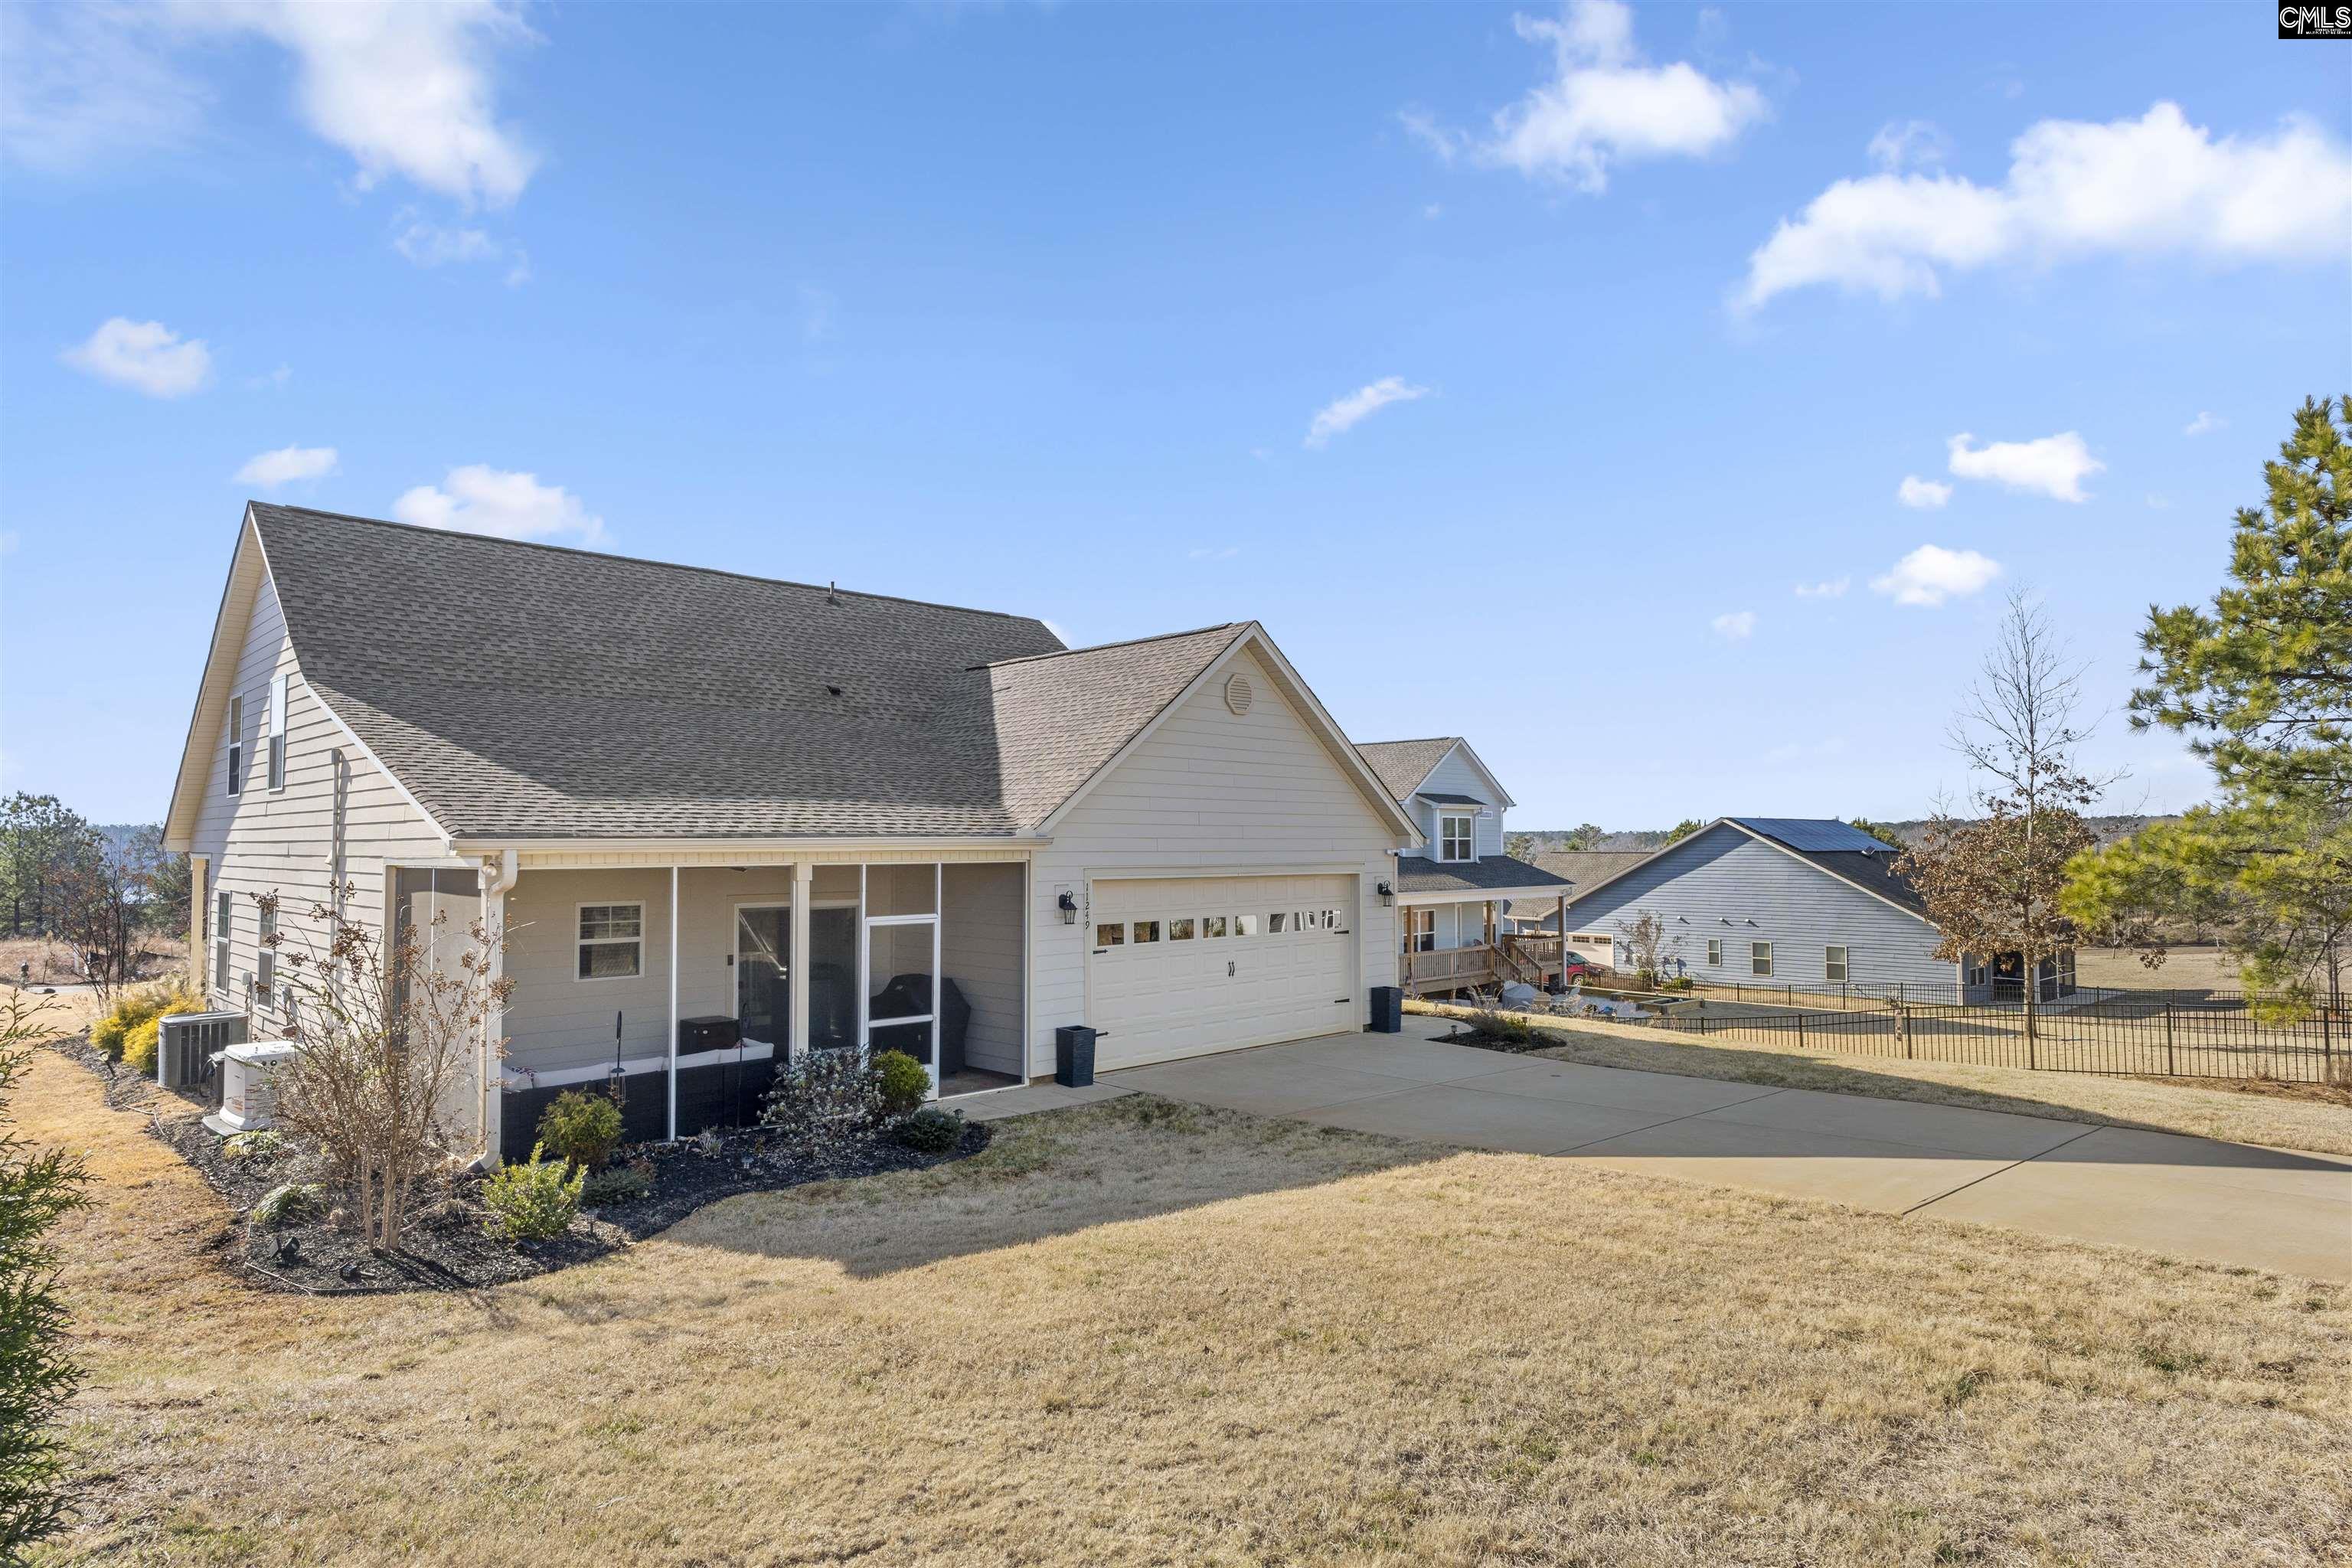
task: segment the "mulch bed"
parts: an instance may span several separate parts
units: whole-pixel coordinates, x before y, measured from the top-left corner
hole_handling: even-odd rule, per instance
[[[643,1163],[654,1175],[651,1190],[628,1203],[583,1211],[565,1235],[544,1242],[510,1242],[485,1234],[479,1177],[458,1177],[443,1194],[419,1195],[400,1250],[382,1253],[314,1213],[268,1230],[244,1218],[259,1199],[289,1179],[292,1158],[229,1160],[222,1140],[201,1123],[206,1102],[160,1088],[76,1037],[53,1042],[54,1047],[101,1079],[110,1108],[149,1110],[148,1131],[185,1160],[238,1214],[212,1241],[213,1251],[238,1275],[261,1289],[325,1295],[481,1289],[541,1275],[605,1257],[669,1227],[709,1203],[745,1194],[934,1166],[973,1155],[988,1146],[992,1130],[988,1123],[970,1123],[954,1151],[921,1153],[880,1137],[831,1162],[816,1162],[782,1146],[764,1129],[726,1132],[712,1151],[697,1142],[625,1147],[614,1155],[614,1164]]]

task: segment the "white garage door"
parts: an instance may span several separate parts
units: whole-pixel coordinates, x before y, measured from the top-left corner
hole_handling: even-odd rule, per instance
[[[1103,1070],[1360,1027],[1355,977],[1357,879],[1342,876],[1103,880],[1093,883],[1088,975],[1089,1022],[1097,1029],[1097,1066]]]

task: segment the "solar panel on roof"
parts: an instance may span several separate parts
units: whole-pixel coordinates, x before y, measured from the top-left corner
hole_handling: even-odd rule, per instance
[[[1885,842],[1843,821],[1832,819],[1736,818],[1741,825],[1797,850],[1811,852],[1889,851],[1890,847]]]

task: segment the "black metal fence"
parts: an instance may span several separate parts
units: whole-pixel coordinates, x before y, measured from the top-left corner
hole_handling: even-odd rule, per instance
[[[1703,1001],[1675,1004],[1652,1021],[1654,1027],[1704,1037],[1719,1037],[1832,1053],[2098,1074],[2272,1079],[2292,1083],[2335,1083],[2352,1088],[2352,1009],[2324,1009],[2299,1020],[2274,1023],[2261,1016],[2237,994],[2126,992],[2036,1013],[2030,1036],[2021,1006],[1895,1004],[1831,1011],[1781,1010],[1749,1004],[1711,1008]]]

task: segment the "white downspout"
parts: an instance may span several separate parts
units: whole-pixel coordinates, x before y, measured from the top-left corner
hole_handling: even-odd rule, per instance
[[[485,855],[481,872],[483,923],[493,942],[488,957],[490,980],[494,984],[503,978],[506,898],[519,876],[519,852],[509,847],[499,852],[496,861]],[[503,1007],[487,1011],[478,1049],[478,1121],[481,1142],[480,1163],[487,1169],[499,1162],[502,1128],[493,1108],[502,1108],[502,1099],[494,1099],[490,1079],[498,1066],[493,1042],[503,1036]]]

